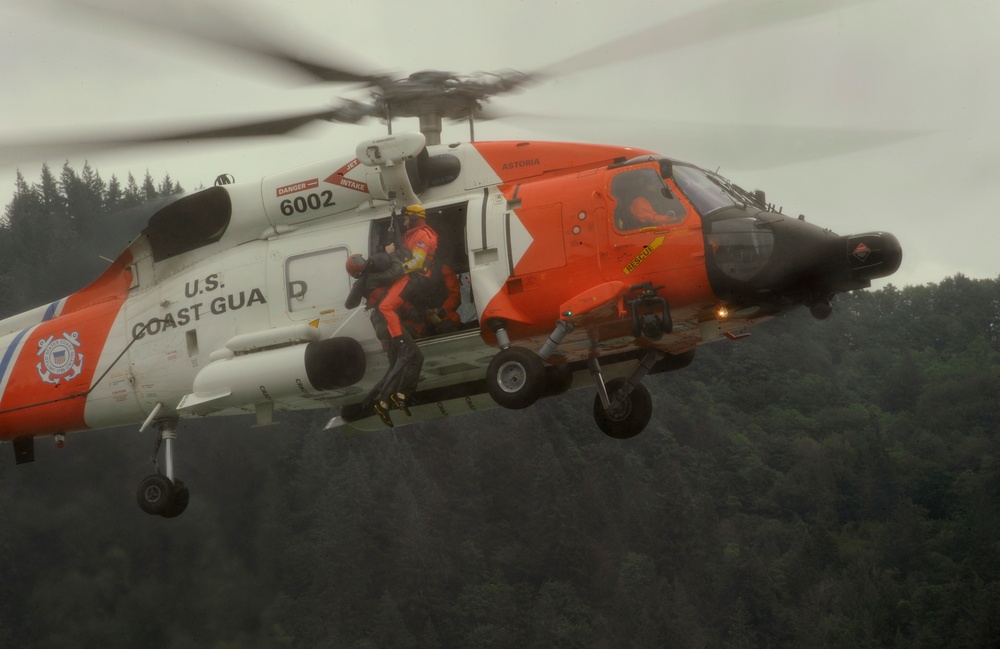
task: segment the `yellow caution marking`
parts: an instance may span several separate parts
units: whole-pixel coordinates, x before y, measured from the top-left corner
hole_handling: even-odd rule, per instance
[[[648,257],[657,249],[662,245],[665,237],[660,235],[638,253],[622,270],[625,275],[629,275]]]

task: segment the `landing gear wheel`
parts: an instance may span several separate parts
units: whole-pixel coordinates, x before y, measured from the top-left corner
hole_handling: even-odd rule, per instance
[[[189,500],[189,491],[182,481],[176,479],[170,494],[170,502],[168,506],[161,516],[165,518],[172,518],[180,515],[187,507]]]
[[[157,474],[149,476],[142,481],[137,491],[137,498],[140,508],[148,514],[171,518],[178,516],[186,509],[189,501],[189,492],[184,483],[178,480],[174,482],[165,476]]]
[[[540,357],[532,351],[521,347],[508,347],[497,354],[490,363],[487,373],[487,386],[490,396],[500,405],[509,409],[523,409],[533,404],[544,392],[547,384],[545,366]]]
[[[652,412],[652,400],[648,389],[642,384],[636,385],[625,400],[616,406],[615,395],[626,383],[626,379],[618,378],[608,382],[606,386],[612,401],[611,408],[605,410],[599,394],[595,398],[593,411],[595,421],[602,431],[610,437],[618,439],[628,439],[642,432],[650,420]]]
[[[176,428],[178,420],[176,417],[155,418],[163,406],[158,402],[139,431],[145,430],[151,423],[155,423],[158,430],[152,460],[157,469],[157,473],[146,477],[140,484],[137,491],[137,500],[141,509],[148,514],[170,518],[178,517],[187,507],[189,500],[189,491],[182,481],[174,479],[173,462],[173,446],[177,436]],[[161,472],[157,457],[163,445],[166,470]]]
[[[152,515],[163,515],[170,507],[173,501],[172,494],[174,487],[173,483],[164,476],[158,474],[149,476],[142,480],[137,491],[137,498],[140,508],[145,512]]]

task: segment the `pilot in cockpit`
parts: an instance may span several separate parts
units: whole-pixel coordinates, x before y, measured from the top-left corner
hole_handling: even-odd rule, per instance
[[[664,185],[650,169],[648,173],[638,174],[640,178],[639,190],[638,194],[629,204],[629,212],[638,223],[640,227],[650,227],[679,222],[676,213],[661,214],[654,205],[654,201],[659,203],[663,197]]]
[[[612,194],[619,205],[614,214],[618,231],[625,231],[680,223],[684,219],[683,206],[672,195],[653,169],[638,169],[621,173],[612,180]]]

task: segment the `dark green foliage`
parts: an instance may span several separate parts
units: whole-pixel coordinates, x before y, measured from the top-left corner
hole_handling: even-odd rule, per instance
[[[183,423],[176,457],[177,471],[193,491],[190,508],[177,520],[152,519],[137,510],[133,490],[150,467],[151,436],[124,429],[71,436],[62,452],[40,439],[35,465],[0,464],[0,646],[73,647],[860,647],[994,647],[1000,643],[1000,281],[954,277],[932,285],[840,295],[832,318],[818,323],[802,312],[759,326],[748,340],[705,345],[690,369],[646,379],[654,397],[654,419],[644,434],[624,442],[603,437],[590,419],[592,391],[574,392],[518,412],[501,410],[347,439],[318,431],[328,414],[285,416],[280,426],[257,430],[248,419],[209,419]],[[31,189],[19,178],[18,218],[68,219],[73,209],[45,196],[44,182]],[[74,274],[56,257],[24,281],[58,284]],[[19,250],[11,238],[29,236],[29,224],[10,221],[0,235],[3,250]],[[115,183],[116,202],[130,194]]]
[[[57,180],[47,165],[43,166],[39,182],[30,185],[21,173],[17,173],[14,199],[6,206],[0,224],[0,318],[61,298],[83,287],[98,276],[107,266],[139,233],[154,210],[185,190],[167,175],[157,188],[148,172],[141,191],[130,173],[125,190],[114,176],[105,184],[98,172],[86,164],[80,175],[65,163]]]

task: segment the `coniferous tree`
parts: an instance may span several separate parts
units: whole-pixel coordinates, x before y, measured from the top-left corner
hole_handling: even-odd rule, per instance
[[[105,210],[110,214],[114,214],[124,209],[125,194],[120,182],[116,176],[113,174],[108,182],[105,194]]]
[[[154,181],[148,169],[144,177],[141,187],[141,197],[146,202],[150,202],[156,199],[159,195]]]
[[[142,204],[144,200],[143,193],[140,189],[132,173],[130,171],[127,177],[126,185],[123,196],[122,207],[124,209],[134,208]]]
[[[116,256],[137,233],[135,218],[120,218],[123,211],[136,209],[148,200],[162,198],[148,171],[141,191],[130,173],[124,191],[115,177],[110,184],[105,184],[97,171],[85,163],[82,175],[78,173],[66,162],[57,180],[47,165],[43,165],[38,183],[29,184],[21,172],[17,172],[14,197],[4,210],[0,246],[0,278],[3,282],[0,297],[3,314],[10,314],[65,296],[95,278],[107,265],[107,259]],[[168,175],[159,184],[173,195],[183,190]],[[151,211],[135,214],[144,223]]]
[[[164,177],[157,186],[156,190],[159,197],[164,197],[182,193],[184,191],[180,184],[175,182],[168,173]]]

